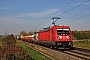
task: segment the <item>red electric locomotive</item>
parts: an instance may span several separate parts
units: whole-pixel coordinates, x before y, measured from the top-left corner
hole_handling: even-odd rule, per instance
[[[55,26],[57,25],[54,26],[50,28],[51,27],[47,28],[43,28],[45,29],[39,31],[38,34],[38,43],[47,45],[54,49],[57,48],[61,47],[64,48],[72,48],[73,47],[72,34],[72,33],[69,26]]]

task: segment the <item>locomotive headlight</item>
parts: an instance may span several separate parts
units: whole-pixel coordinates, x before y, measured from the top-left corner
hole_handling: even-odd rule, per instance
[[[62,37],[63,36],[58,36],[57,38],[59,41]]]
[[[70,40],[70,36],[65,37],[69,39],[67,40]]]
[[[58,36],[61,38],[62,38],[62,36]]]

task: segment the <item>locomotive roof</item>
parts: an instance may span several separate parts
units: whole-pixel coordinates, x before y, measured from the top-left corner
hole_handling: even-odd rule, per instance
[[[59,27],[64,28],[69,28],[71,27],[67,26],[62,25],[64,26],[55,25],[55,26],[44,28],[42,28],[44,29],[39,31],[42,32],[50,30],[50,29],[55,27],[58,28],[58,27],[61,28]]]
[[[47,31],[51,29],[49,28],[43,28],[43,30],[40,30],[40,32]]]
[[[56,26],[52,26],[52,29],[54,27],[65,28],[71,28],[68,26],[63,26],[65,25],[61,26],[57,25]]]

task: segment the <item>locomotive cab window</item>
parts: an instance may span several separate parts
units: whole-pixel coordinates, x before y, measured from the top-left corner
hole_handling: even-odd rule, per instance
[[[62,28],[60,29],[61,28],[57,29],[57,33],[58,35],[61,34],[69,34],[70,32],[70,30],[68,29]]]

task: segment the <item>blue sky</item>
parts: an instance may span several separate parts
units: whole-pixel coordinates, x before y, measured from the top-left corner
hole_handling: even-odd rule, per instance
[[[55,23],[58,25],[66,25],[70,26],[72,30],[90,30],[90,0],[66,0],[68,1],[64,0],[0,0],[0,34],[5,34],[6,30],[8,31],[8,34],[19,34],[21,30],[21,29],[27,32],[30,31],[34,31],[35,29],[38,30],[44,28],[42,27],[52,26],[52,22],[51,18],[54,17],[58,17],[62,18]],[[84,18],[79,18],[82,17]],[[81,4],[83,5],[80,5]]]

